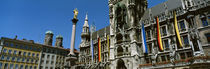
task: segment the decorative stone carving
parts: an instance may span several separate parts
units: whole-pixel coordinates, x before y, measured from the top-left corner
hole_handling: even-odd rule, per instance
[[[146,1],[142,0],[109,0],[110,23],[110,32],[111,36],[113,34],[110,39],[112,39],[110,43],[110,45],[114,45],[109,47],[113,47],[109,50],[111,51],[112,50],[114,54],[109,56],[112,57],[113,57],[113,62],[110,63],[115,64],[113,63],[117,61],[118,58],[124,58],[126,56],[119,57],[116,56],[119,55],[115,52],[117,52],[117,48],[118,46],[122,46],[123,48],[128,45],[129,45],[130,53],[128,56],[127,54],[126,57],[129,57],[129,62],[132,63],[128,65],[126,62],[126,64],[127,68],[132,69],[137,69],[140,62],[139,57],[140,59],[140,54],[137,37],[138,28],[137,27],[139,26],[139,22],[144,11],[146,10],[143,5],[146,5],[142,3],[144,2],[148,2],[145,0]],[[116,69],[116,65],[112,66],[111,67],[111,68]],[[121,38],[119,39],[123,41],[121,42],[117,41],[120,40],[117,38]],[[142,13],[139,13],[140,12]],[[126,42],[128,43],[125,43]]]

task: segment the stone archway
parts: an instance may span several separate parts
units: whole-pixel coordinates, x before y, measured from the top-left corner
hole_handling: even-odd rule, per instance
[[[117,62],[117,66],[116,69],[127,69],[123,60],[121,59],[120,58]]]

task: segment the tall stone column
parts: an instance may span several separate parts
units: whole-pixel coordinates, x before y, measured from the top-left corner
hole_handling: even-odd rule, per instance
[[[66,62],[65,61],[64,69],[75,69],[76,68],[75,64],[76,65],[77,58],[77,54],[74,54],[75,38],[76,26],[77,21],[78,21],[77,17],[78,13],[78,11],[76,8],[74,11],[74,18],[72,19],[73,27],[72,25],[72,30],[71,43],[71,48],[70,46],[71,49],[69,55],[68,53],[68,57],[65,58]]]
[[[74,55],[74,51],[75,41],[75,36],[76,28],[76,24],[78,20],[79,19],[73,18],[75,19],[72,19],[73,24],[72,29],[71,44],[71,45],[70,49],[71,47],[70,54],[70,55]]]

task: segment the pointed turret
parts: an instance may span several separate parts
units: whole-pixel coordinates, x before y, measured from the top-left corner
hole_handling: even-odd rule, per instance
[[[89,27],[88,22],[88,14],[86,14],[85,22],[84,23],[83,28],[86,27],[90,28]]]
[[[88,14],[86,14],[85,21],[83,26],[83,30],[81,35],[82,39],[82,43],[84,40],[85,42],[88,41],[88,40],[90,37],[89,27],[88,22]]]

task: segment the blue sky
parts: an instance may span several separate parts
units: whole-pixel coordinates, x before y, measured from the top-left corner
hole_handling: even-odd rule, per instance
[[[75,43],[76,49],[78,49],[81,39],[80,35],[82,31],[82,27],[84,23],[85,15],[87,12],[88,14],[89,24],[95,22],[95,23],[97,30],[98,30],[105,27],[109,25],[109,18],[108,13],[109,15],[108,4],[108,0],[0,0],[0,37],[5,37],[14,38],[16,34],[17,35],[19,40],[24,38],[28,40],[33,40],[38,43],[42,43],[44,42],[45,32],[49,30],[53,31],[54,34],[53,45],[55,44],[55,37],[58,35],[62,35],[64,38],[63,42],[64,48],[70,48],[70,44],[71,34],[72,24],[71,20],[73,17],[73,12],[74,8],[78,8],[79,12],[78,17],[79,20],[77,24],[76,31],[76,39]],[[148,0],[148,2],[149,8],[165,1],[167,0]]]

